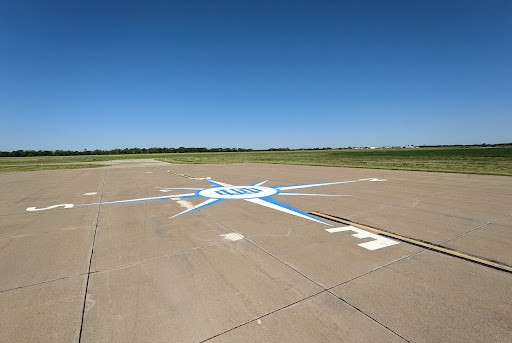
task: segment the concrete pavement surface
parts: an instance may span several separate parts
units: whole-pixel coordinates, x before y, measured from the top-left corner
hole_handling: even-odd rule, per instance
[[[512,177],[302,166],[252,164],[206,165],[174,165],[151,160],[118,161],[105,168],[7,173],[0,174],[0,342],[286,342],[501,342],[512,341],[512,274],[398,241],[369,235],[363,230],[307,215],[316,210],[511,266],[512,262]],[[107,204],[114,201],[137,199],[137,201]]]

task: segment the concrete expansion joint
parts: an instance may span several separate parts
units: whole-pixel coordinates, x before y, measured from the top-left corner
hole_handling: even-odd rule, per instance
[[[75,227],[59,229],[51,231],[47,231],[35,233],[25,234],[0,238],[0,241],[21,238],[37,236],[40,236],[50,234],[56,234],[68,231],[75,230],[93,230],[96,228],[93,226],[81,226],[79,227]]]
[[[512,217],[512,215],[505,215],[490,221],[477,227],[461,234],[444,241],[441,243],[439,244],[443,244],[459,238],[467,235],[473,232],[481,229],[486,227],[491,224],[496,223],[498,222],[506,219]]]
[[[98,208],[96,216],[94,233],[92,242],[90,255],[88,267],[87,277],[85,290],[81,317],[79,334],[78,335],[78,341],[81,342],[84,320],[87,308],[88,293],[88,289],[91,272],[92,258],[93,258],[96,235],[98,230],[100,214],[101,204],[103,197],[105,187],[106,179],[106,175],[107,171],[105,169],[103,180]]]
[[[0,293],[8,292],[10,291],[27,288],[31,287],[45,284],[63,280],[70,279],[76,277],[87,275],[87,273],[83,272],[85,273],[81,273],[63,277],[52,279],[30,284],[21,285],[16,287],[5,289],[0,290]]]
[[[326,287],[287,263],[262,247],[250,239],[244,236],[242,236],[244,240],[251,244],[263,252],[308,280],[323,289],[316,293],[269,312],[263,315],[224,331],[199,342],[206,342],[248,324],[259,321],[263,318],[280,311],[325,293],[329,293],[350,307],[357,311],[383,328],[407,342],[411,342],[377,320],[351,304],[347,301],[338,296],[331,291],[334,288],[342,284],[337,285],[330,287]],[[230,232],[235,232],[214,218],[212,218],[215,222]]]
[[[266,317],[280,311],[307,300],[315,297],[326,292],[325,288],[324,290],[318,292],[304,298],[298,300],[287,305],[281,307],[277,309],[271,311],[265,314],[233,327],[220,333],[214,335],[210,337],[199,342],[200,343],[206,342],[223,335],[253,322],[257,322]]]
[[[132,263],[124,264],[110,269],[92,270],[91,269],[90,274],[99,274],[128,268],[142,264],[152,261],[168,257],[175,256],[180,256],[185,255],[189,253],[199,251],[197,250],[202,250],[216,246],[224,244],[228,244],[228,242],[222,241],[217,241],[219,242],[209,244],[202,246],[194,247],[189,249],[167,254],[160,255],[144,259]]]
[[[390,328],[377,320],[366,313],[359,308],[349,302],[338,295],[334,294],[331,290],[327,290],[327,292],[331,294],[341,301],[349,306],[366,317],[385,329],[407,342],[411,342],[411,341],[402,336],[395,331]]]

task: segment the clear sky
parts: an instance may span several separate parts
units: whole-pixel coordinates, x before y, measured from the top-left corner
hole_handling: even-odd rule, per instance
[[[33,149],[103,149],[131,147],[239,147],[258,148],[281,147],[328,147],[402,145],[495,143],[512,141],[512,0],[412,1],[264,1],[88,1],[1,0],[0,7],[0,150]]]

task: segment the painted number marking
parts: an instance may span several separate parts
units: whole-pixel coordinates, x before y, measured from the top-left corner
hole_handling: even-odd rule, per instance
[[[326,229],[324,229],[328,232],[333,233],[347,231],[352,231],[356,233],[351,236],[361,239],[366,238],[371,238],[374,240],[367,242],[358,244],[358,246],[362,247],[368,250],[375,250],[394,245],[399,244],[399,242],[390,239],[385,237],[380,236],[352,226],[343,227]]]
[[[56,208],[61,207],[62,207],[65,209],[73,208],[74,206],[74,204],[58,204],[60,205],[55,205],[44,208],[40,208],[32,207],[27,208],[26,211],[30,212],[47,210]]]
[[[220,195],[237,195],[250,194],[254,194],[262,192],[263,191],[257,188],[242,188],[238,187],[240,188],[225,188],[214,192]]]

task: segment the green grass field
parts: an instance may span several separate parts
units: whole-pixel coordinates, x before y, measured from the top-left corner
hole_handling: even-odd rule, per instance
[[[256,152],[226,153],[211,153],[204,154],[197,153],[177,154],[159,159],[173,163],[267,163],[290,164],[346,167],[409,170],[460,173],[468,173],[512,176],[512,147],[499,147],[497,148],[429,148],[395,149],[355,150],[335,150]]]
[[[71,169],[92,168],[96,168],[105,166],[107,164],[82,164],[76,163],[54,164],[21,164],[23,163],[15,164],[3,164],[0,158],[0,172],[28,171],[54,170],[57,169]]]
[[[512,176],[512,147],[483,147],[455,148],[446,148],[383,149],[367,150],[325,150],[242,152],[216,153],[193,153],[159,154],[82,156],[56,157],[4,158],[0,158],[0,171],[38,170],[43,169],[85,168],[94,166],[83,162],[98,162],[122,159],[134,159],[151,158],[172,163],[265,163],[367,168],[443,172],[500,175]]]

